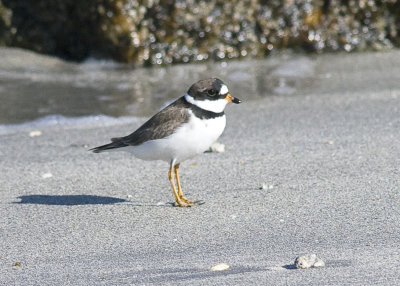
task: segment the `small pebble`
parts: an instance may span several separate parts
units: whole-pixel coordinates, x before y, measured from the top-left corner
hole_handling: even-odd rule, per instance
[[[44,173],[43,175],[42,173],[42,178],[45,179],[53,177],[54,176],[50,173]]]
[[[316,268],[325,266],[325,264],[321,259],[316,256],[316,254],[307,254],[309,255],[300,256],[295,259],[295,264],[296,268],[301,269]]]
[[[334,143],[335,142],[330,140],[326,142],[328,145],[333,145]]]
[[[31,137],[41,136],[42,134],[43,133],[39,130],[34,130],[36,131],[31,131],[29,134],[30,138]]]
[[[263,184],[261,188],[260,186],[260,190],[270,190],[274,188],[275,187],[271,184]]]
[[[209,149],[209,152],[221,153],[225,152],[225,145],[217,142],[216,142],[212,144]]]
[[[224,263],[220,263],[222,264],[218,264],[210,268],[210,271],[224,271],[228,269],[229,269],[229,265],[228,265]]]

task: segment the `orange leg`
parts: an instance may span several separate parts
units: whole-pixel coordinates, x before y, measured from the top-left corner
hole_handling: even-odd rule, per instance
[[[180,183],[180,180],[178,175],[179,165],[180,164],[177,164],[174,166],[175,176],[178,188],[178,194],[179,198],[185,202],[186,203],[190,205],[194,205],[196,203],[192,201],[191,201],[184,197]]]
[[[181,198],[176,190],[175,184],[173,180],[172,172],[172,168],[173,166],[171,163],[170,168],[168,174],[169,180],[175,197],[176,203],[177,206],[182,207],[188,207],[192,205],[190,204]],[[178,184],[179,188],[178,189],[180,188],[179,183]]]

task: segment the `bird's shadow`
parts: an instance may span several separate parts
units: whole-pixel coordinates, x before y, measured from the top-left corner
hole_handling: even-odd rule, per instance
[[[21,200],[13,203],[14,204],[27,204],[50,205],[66,206],[87,205],[108,205],[113,204],[122,203],[134,206],[143,207],[176,207],[174,202],[168,202],[150,203],[127,200],[119,198],[113,197],[104,196],[88,195],[42,195],[36,194],[34,195],[27,195],[16,197]],[[200,205],[204,204],[204,201],[195,201],[196,205]]]
[[[122,203],[127,201],[124,199],[112,197],[103,196],[87,195],[25,195],[23,196],[19,196],[20,202],[13,202],[16,204],[31,204],[54,205],[64,206],[85,205],[105,205],[109,204]]]

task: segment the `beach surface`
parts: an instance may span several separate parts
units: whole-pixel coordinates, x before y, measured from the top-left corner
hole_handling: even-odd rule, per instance
[[[188,208],[172,207],[173,195],[168,182],[168,163],[141,161],[124,152],[93,154],[88,149],[108,142],[109,138],[129,134],[147,119],[140,117],[103,124],[36,125],[4,129],[0,137],[0,285],[327,285],[397,285],[400,280],[400,83],[400,51],[342,55],[327,55],[311,58],[301,57],[301,61],[309,61],[314,80],[295,81],[305,84],[299,88],[279,84],[274,96],[256,97],[246,93],[246,85],[239,91],[231,77],[225,80],[232,94],[243,100],[243,104],[227,106],[227,127],[219,142],[225,145],[225,153],[205,153],[183,163],[180,172],[183,189],[189,199],[202,200],[204,204]],[[294,269],[296,256],[314,253],[325,262],[325,267],[310,269]],[[295,60],[291,64],[275,69],[269,75],[290,77],[292,68],[297,65]],[[226,271],[209,271],[221,262],[230,266]],[[301,71],[306,78],[309,70]]]

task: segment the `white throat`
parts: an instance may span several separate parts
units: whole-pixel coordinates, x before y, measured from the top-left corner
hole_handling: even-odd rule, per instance
[[[212,100],[195,100],[193,97],[186,93],[184,97],[186,101],[202,109],[213,112],[218,113],[223,112],[228,102],[228,101],[224,99]]]

